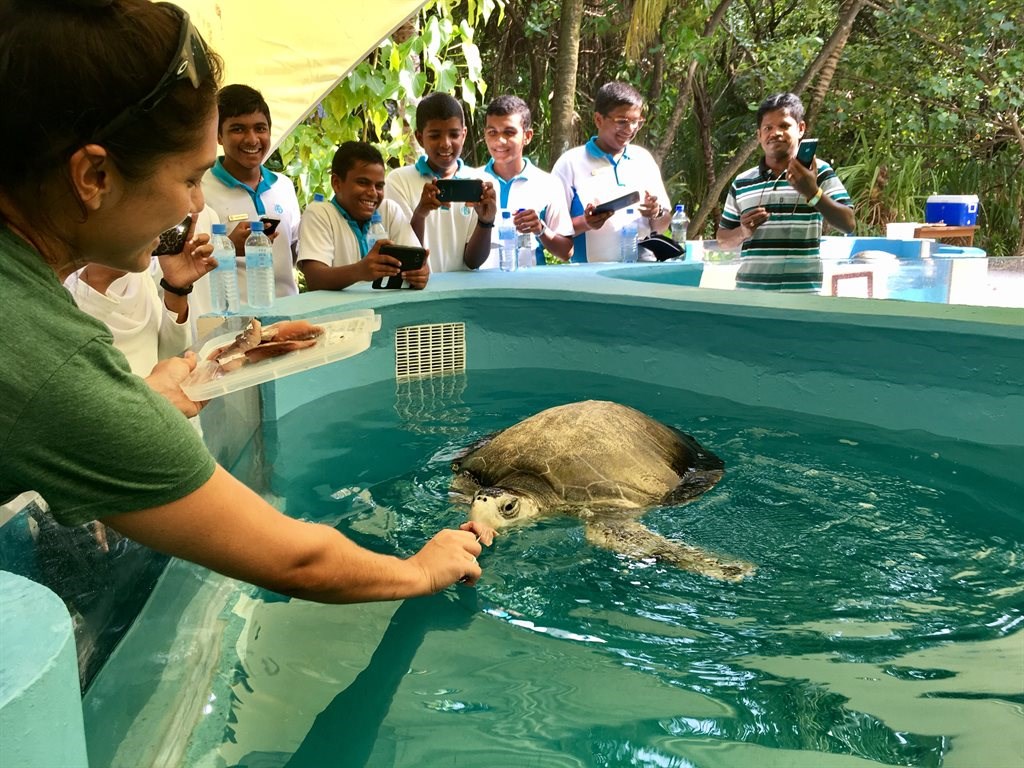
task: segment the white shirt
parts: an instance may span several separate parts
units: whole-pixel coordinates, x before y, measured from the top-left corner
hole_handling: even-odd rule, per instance
[[[351,227],[332,202],[312,202],[301,215],[299,237],[299,261],[315,261],[334,267],[356,264],[362,258],[358,241]],[[397,244],[407,246],[420,246],[406,216],[397,201],[384,199],[378,209],[388,238]]]
[[[446,209],[442,208],[431,212],[425,217],[422,247],[429,249],[429,264],[432,273],[469,270],[464,261],[465,248],[476,227],[477,217],[476,210],[461,203],[453,203]],[[417,164],[402,167],[392,170],[386,178],[385,197],[398,203],[406,217],[411,221],[414,211],[420,200],[423,187],[437,176],[431,172],[423,173],[426,163],[422,157]],[[456,178],[482,178],[478,170],[462,166],[456,174]]]
[[[293,255],[297,247],[300,210],[294,187],[290,179],[262,168],[262,178],[255,191],[230,175],[223,167],[221,157],[203,178],[203,191],[207,206],[213,209],[221,223],[225,223],[229,235],[239,221],[257,221],[262,215],[280,219],[272,249],[275,277],[275,295],[279,297],[298,294],[294,270]],[[239,293],[244,302],[247,298],[244,258],[237,258]]]
[[[574,231],[566,200],[564,189],[560,180],[540,168],[524,157],[525,165],[521,173],[506,182],[493,171],[493,159],[477,170],[494,183],[497,190],[498,213],[496,225],[491,233],[492,244],[498,244],[500,223],[503,209],[514,213],[522,208],[536,211],[546,226],[556,234],[573,237]],[[493,247],[491,254],[480,269],[498,268],[497,249]]]
[[[154,261],[156,280],[152,271],[125,274],[112,282],[105,294],[101,294],[80,278],[81,270],[70,275],[64,283],[80,309],[107,325],[113,336],[114,344],[126,357],[133,373],[142,377],[148,376],[159,360],[182,354],[192,344],[192,334],[189,322],[177,324],[177,313],[167,310],[158,292],[156,282],[161,274]]]
[[[639,218],[639,207],[647,191],[655,196],[662,207],[670,207],[669,199],[662,180],[660,169],[652,156],[647,150],[632,144],[628,145],[617,161],[600,149],[593,137],[588,143],[568,150],[557,160],[551,173],[562,182],[567,205],[572,216],[582,215],[587,204],[606,202],[633,191],[639,192],[640,200],[632,207],[635,216]],[[628,219],[627,209],[620,209],[600,229],[588,231],[575,237],[573,261],[603,262],[620,260],[620,232]]]

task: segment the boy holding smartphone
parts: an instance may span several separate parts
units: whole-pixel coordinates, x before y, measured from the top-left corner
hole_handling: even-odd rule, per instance
[[[251,223],[265,217],[280,220],[274,232],[268,235],[272,243],[275,279],[275,295],[279,297],[298,293],[294,270],[300,214],[299,204],[291,180],[267,169],[263,164],[271,149],[271,119],[269,107],[260,92],[246,85],[235,84],[223,87],[218,94],[218,140],[224,152],[203,178],[203,191],[207,204],[227,226],[228,236],[234,245],[238,262],[238,279],[241,298],[246,299],[244,244],[250,232]]]
[[[332,161],[331,182],[335,195],[330,201],[311,203],[302,214],[299,231],[299,269],[303,271],[309,290],[341,290],[359,281],[371,281],[400,274],[414,288],[424,289],[429,278],[429,267],[425,264],[421,269],[402,272],[398,258],[380,253],[380,246],[387,243],[409,246],[420,245],[405,214],[396,201],[385,199],[385,166],[383,158],[376,148],[366,142],[348,141],[339,146]],[[378,211],[387,237],[370,246],[368,240],[371,217]]]
[[[490,253],[491,235],[497,210],[493,184],[484,180],[481,200],[447,203],[438,199],[439,190],[434,180],[456,178],[480,178],[480,174],[473,169],[465,167],[460,156],[467,133],[462,108],[458,101],[448,94],[437,92],[424,97],[417,106],[415,138],[425,152],[415,164],[395,169],[388,174],[384,197],[396,202],[409,219],[414,233],[429,253],[430,272],[462,271],[476,269],[483,265]]]
[[[594,210],[596,206],[635,191],[640,196],[633,210],[652,232],[662,232],[670,225],[671,207],[658,164],[649,152],[633,143],[644,123],[642,95],[627,83],[613,81],[600,86],[594,98],[594,120],[597,132],[586,144],[569,149],[555,162],[551,173],[561,181],[576,236],[572,262],[606,262],[620,260],[620,233],[629,219],[626,209],[601,213]]]
[[[562,261],[568,261],[572,254],[574,233],[561,183],[550,174],[540,169],[524,156],[524,150],[533,138],[531,112],[524,100],[514,95],[502,95],[491,101],[485,115],[485,140],[491,159],[481,170],[495,181],[498,191],[498,209],[511,211],[514,224],[519,233],[532,233],[539,243],[536,253],[536,263],[543,266],[545,249]],[[498,267],[496,254],[484,264],[485,268]],[[497,232],[495,228],[493,242],[497,243]]]
[[[821,288],[823,271],[819,253],[823,220],[846,234],[855,230],[855,219],[850,196],[829,164],[815,157],[806,165],[796,156],[805,128],[803,104],[793,93],[780,93],[767,98],[757,111],[758,138],[765,155],[759,165],[741,173],[732,181],[716,236],[719,243],[726,248],[741,246],[741,263],[736,280],[736,288],[818,293]]]

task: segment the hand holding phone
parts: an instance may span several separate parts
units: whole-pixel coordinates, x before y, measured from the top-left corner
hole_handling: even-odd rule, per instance
[[[281,220],[278,218],[264,216],[259,219],[264,225],[264,232],[268,237],[274,234]]]
[[[818,138],[807,138],[800,141],[796,157],[806,168],[811,168],[813,160],[815,156],[818,143]]]
[[[640,200],[639,192],[634,191],[627,194],[611,200],[601,203],[594,207],[594,213],[597,214],[611,212],[624,208],[636,203]]]
[[[438,200],[443,203],[460,202],[479,202],[483,194],[483,181],[479,179],[436,179],[435,183],[438,189]]]
[[[400,268],[402,272],[416,271],[422,268],[426,259],[426,250],[420,247],[396,245],[390,242],[379,247],[379,254],[390,256],[399,260],[401,264]],[[403,281],[401,275],[393,275],[386,278],[378,277],[370,285],[376,289],[396,289],[401,288]]]
[[[179,224],[167,230],[160,234],[158,246],[153,250],[152,255],[155,256],[176,255],[182,253],[192,224],[192,213],[190,212]]]

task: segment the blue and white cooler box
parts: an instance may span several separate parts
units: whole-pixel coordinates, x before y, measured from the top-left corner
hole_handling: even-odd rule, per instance
[[[925,222],[930,223],[943,223],[948,226],[972,226],[976,224],[979,199],[977,195],[932,195],[927,198],[925,212]]]

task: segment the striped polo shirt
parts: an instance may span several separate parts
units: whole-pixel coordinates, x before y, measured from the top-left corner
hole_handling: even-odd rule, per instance
[[[732,181],[720,222],[722,229],[734,229],[740,226],[740,216],[750,209],[764,207],[771,217],[756,229],[753,235],[742,243],[741,256],[742,262],[737,274],[736,288],[801,292],[817,292],[821,289],[822,267],[819,255],[823,218],[819,212],[806,204],[806,198],[791,186],[785,173],[775,176],[762,159],[759,165],[740,174]],[[842,204],[851,205],[850,196],[829,164],[821,160],[816,160],[817,183],[824,195]]]

